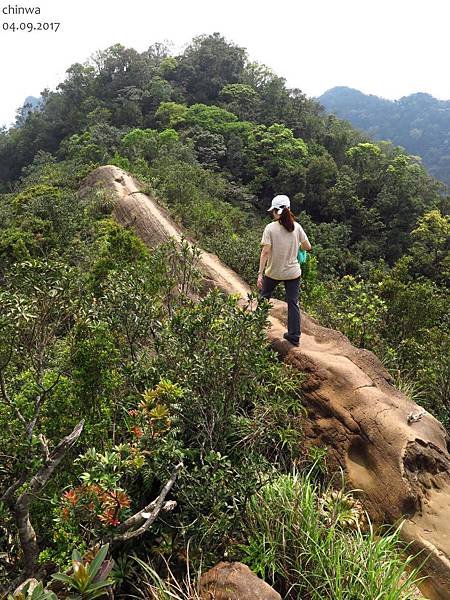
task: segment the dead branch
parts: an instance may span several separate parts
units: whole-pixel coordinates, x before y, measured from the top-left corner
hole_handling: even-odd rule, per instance
[[[179,463],[175,468],[170,478],[165,485],[157,498],[147,505],[141,510],[130,517],[116,529],[116,533],[108,540],[113,544],[123,543],[139,536],[146,532],[156,519],[162,510],[168,511],[173,509],[176,505],[173,501],[165,502],[166,497],[175,483],[179,472],[182,467],[182,463]],[[136,529],[132,528],[139,527]]]
[[[50,454],[48,446],[48,441],[44,435],[40,433],[38,437],[44,457],[44,460],[47,462],[50,458]]]

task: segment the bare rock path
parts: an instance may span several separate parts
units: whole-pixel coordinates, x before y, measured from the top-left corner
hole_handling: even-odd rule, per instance
[[[421,589],[431,599],[450,600],[450,458],[448,450],[449,441],[442,425],[432,416],[393,387],[388,373],[373,353],[355,348],[342,333],[322,327],[306,314],[302,312],[302,334],[300,348],[295,348],[282,338],[286,321],[286,306],[284,302],[274,301],[268,333],[269,339],[285,361],[305,372],[304,394],[309,414],[304,433],[309,443],[328,446],[331,463],[343,468],[349,485],[364,492],[366,507],[375,521],[393,523],[404,517],[403,537],[410,542],[412,551],[425,551],[429,557],[425,571],[429,578]],[[180,241],[183,232],[156,200],[142,193],[138,181],[123,170],[113,166],[103,166],[92,172],[84,181],[80,193],[99,185],[113,193],[117,203],[113,213],[120,223],[133,229],[147,245],[153,246],[172,237]],[[236,273],[227,267],[214,255],[202,252],[200,267],[206,278],[214,285],[228,293],[238,294],[245,299],[250,289]],[[411,421],[410,415],[418,416],[418,421]]]

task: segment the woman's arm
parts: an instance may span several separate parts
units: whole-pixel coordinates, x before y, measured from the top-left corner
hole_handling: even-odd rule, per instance
[[[310,251],[312,247],[306,234],[300,224],[299,223],[300,229],[300,248],[303,250]]]
[[[302,241],[300,245],[301,249],[303,250],[310,251],[312,247],[308,239]]]
[[[259,268],[257,284],[258,289],[262,289],[263,275],[266,264],[271,252],[271,245],[263,245],[261,251],[259,264]]]

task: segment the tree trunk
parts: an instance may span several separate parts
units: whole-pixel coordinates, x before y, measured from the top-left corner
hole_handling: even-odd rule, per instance
[[[10,509],[13,512],[18,530],[20,542],[23,553],[23,557],[24,567],[22,575],[23,580],[34,575],[37,571],[39,551],[35,531],[31,523],[30,516],[30,506],[33,498],[39,494],[48,481],[68,450],[74,446],[82,432],[84,424],[83,419],[73,430],[69,435],[62,439],[42,466],[31,479],[26,488],[15,501],[12,497],[8,498],[7,502]]]

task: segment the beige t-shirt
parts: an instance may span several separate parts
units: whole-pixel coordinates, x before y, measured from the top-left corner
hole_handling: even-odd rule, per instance
[[[291,232],[287,231],[279,221],[274,221],[265,227],[261,241],[261,245],[271,245],[271,251],[264,274],[273,279],[280,280],[286,280],[295,279],[301,275],[301,269],[297,257],[299,247],[302,242],[308,239],[303,229],[298,222],[294,222],[294,230]]]

